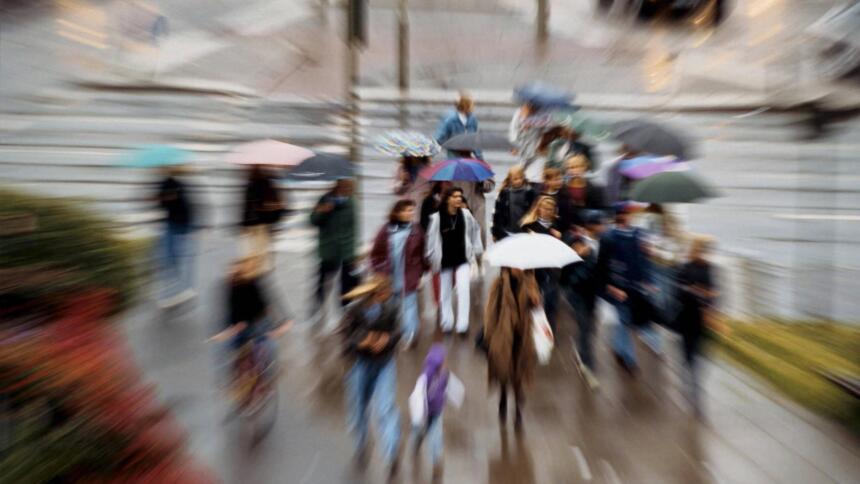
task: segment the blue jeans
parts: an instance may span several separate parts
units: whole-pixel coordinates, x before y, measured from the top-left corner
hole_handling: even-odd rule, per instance
[[[636,365],[635,349],[631,334],[632,326],[632,316],[630,306],[625,302],[618,301],[609,296],[609,302],[615,307],[618,317],[618,324],[616,325],[612,339],[612,350],[619,356],[629,365]]]
[[[417,291],[403,295],[401,303],[402,319],[403,339],[406,344],[411,343],[418,333],[420,321],[418,311],[418,296]]]
[[[443,414],[440,413],[439,415],[429,418],[425,428],[413,427],[412,433],[417,446],[424,438],[427,438],[431,458],[431,462],[435,465],[441,461],[443,454],[443,446],[444,442],[443,429]]]
[[[264,376],[271,377],[275,374],[277,367],[276,363],[278,357],[277,344],[265,334],[272,329],[271,322],[268,318],[263,318],[254,324],[247,327],[233,338],[229,343],[229,350],[234,354],[238,350],[246,343],[253,341],[254,360],[264,368]]]
[[[191,239],[190,229],[186,226],[181,225],[167,224],[163,235],[160,241],[157,257],[158,271],[161,287],[159,292],[160,298],[167,298],[192,288],[193,274]]]
[[[376,425],[385,459],[388,464],[392,463],[397,455],[400,436],[400,422],[399,411],[396,405],[396,370],[394,358],[381,361],[376,361],[364,358],[358,358],[347,375],[347,405],[350,410],[349,423],[352,430],[355,434],[357,449],[362,449],[366,446],[368,433],[369,408],[372,401],[374,405],[374,413],[377,419]]]
[[[570,289],[566,289],[565,293],[567,301],[573,309],[578,329],[577,351],[583,364],[591,370],[594,370],[594,361],[592,347],[592,337],[594,330],[594,307],[589,307],[588,302],[581,295]]]

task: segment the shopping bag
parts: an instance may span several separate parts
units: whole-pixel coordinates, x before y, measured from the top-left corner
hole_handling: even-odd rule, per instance
[[[446,393],[447,400],[457,409],[461,408],[465,395],[465,388],[463,383],[454,374],[449,372]]]
[[[546,317],[545,313],[542,307],[538,307],[533,309],[531,313],[532,317],[532,332],[535,349],[538,360],[541,365],[545,365],[549,363],[554,345],[554,335]]]
[[[412,425],[415,427],[422,427],[425,423],[427,415],[427,381],[426,376],[422,374],[417,381],[414,389],[408,400],[411,420]]]

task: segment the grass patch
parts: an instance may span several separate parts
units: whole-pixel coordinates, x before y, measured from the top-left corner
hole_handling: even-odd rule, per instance
[[[715,336],[720,353],[751,370],[787,396],[815,412],[840,422],[856,434],[860,436],[860,401],[824,378],[820,372],[824,372],[860,379],[860,327],[827,322],[794,322],[767,320],[727,322],[731,332]]]

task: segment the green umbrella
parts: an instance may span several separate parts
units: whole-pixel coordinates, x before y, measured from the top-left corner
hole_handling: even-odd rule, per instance
[[[717,197],[721,195],[708,183],[688,170],[682,171],[667,171],[646,178],[634,184],[629,196],[630,200],[649,203],[688,203],[704,199]]]
[[[176,166],[188,163],[191,153],[182,149],[167,145],[147,145],[128,153],[120,158],[116,165],[135,168],[154,168],[168,166]]]

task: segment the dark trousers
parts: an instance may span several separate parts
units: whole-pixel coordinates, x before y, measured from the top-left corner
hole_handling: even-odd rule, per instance
[[[592,337],[594,330],[594,323],[595,301],[588,301],[587,296],[585,297],[570,289],[565,289],[565,295],[567,300],[573,310],[578,329],[577,346],[578,353],[583,364],[593,371],[594,367],[594,362],[592,346]]]
[[[556,331],[556,316],[559,296],[558,287],[559,282],[558,271],[550,269],[537,269],[535,274],[542,298],[542,302],[544,311],[551,328],[555,334]]]
[[[318,278],[315,296],[318,309],[322,308],[325,299],[326,291],[325,292],[326,284],[333,274],[340,270],[340,295],[342,296],[352,290],[358,284],[358,278],[353,274],[355,267],[354,261],[320,261]],[[345,306],[348,302],[341,299],[341,305]]]

